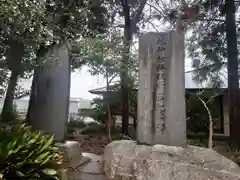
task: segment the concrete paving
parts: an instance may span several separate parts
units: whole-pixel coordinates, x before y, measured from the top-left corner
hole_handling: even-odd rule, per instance
[[[106,178],[104,172],[102,168],[103,162],[102,156],[90,153],[82,153],[83,159],[90,159],[90,161],[88,161],[85,163],[79,162],[79,166],[73,169],[69,168],[68,170],[69,172],[69,179],[72,180],[106,180]]]

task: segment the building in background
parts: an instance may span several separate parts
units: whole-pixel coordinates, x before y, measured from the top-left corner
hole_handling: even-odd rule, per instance
[[[69,115],[73,116],[77,116],[78,112],[82,109],[91,109],[91,100],[84,99],[80,98],[70,98],[69,105]],[[20,114],[24,116],[27,112],[28,111],[28,107],[30,96],[28,95],[24,96],[21,96],[23,97],[14,100],[14,104],[16,105],[17,110],[19,113]],[[4,99],[2,95],[0,98],[0,110],[1,112],[3,107],[4,101]]]
[[[223,79],[223,81],[224,87],[220,88],[215,88],[210,84],[208,82],[202,83],[197,83],[193,80],[194,74],[190,71],[185,73],[185,79],[186,97],[186,101],[189,96],[189,95],[198,93],[204,91],[208,91],[217,92],[218,96],[214,96],[214,100],[216,103],[216,107],[218,115],[214,120],[215,121],[213,129],[214,129],[214,133],[215,135],[228,137],[230,133],[229,130],[229,122],[228,103],[227,90],[228,90],[226,86],[226,79]],[[109,87],[109,91],[107,93],[106,88],[107,87],[103,87],[95,89],[90,90],[89,92],[96,95],[101,96],[102,96],[103,100],[108,98],[111,97],[115,98],[116,97],[122,97],[117,93],[120,93],[120,84],[114,84]],[[119,105],[119,108],[112,108],[112,114],[115,116],[117,125],[121,125],[122,123],[121,108]],[[129,123],[130,125],[135,124],[133,123],[137,121],[137,112],[130,112]],[[137,94],[137,89],[134,90]],[[203,105],[202,108],[204,108]]]

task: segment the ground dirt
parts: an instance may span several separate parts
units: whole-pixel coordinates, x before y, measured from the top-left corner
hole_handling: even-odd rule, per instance
[[[87,135],[81,135],[81,134],[79,135],[72,140],[78,141],[81,145],[81,150],[82,152],[86,152],[95,154],[102,155],[104,151],[104,147],[108,144],[108,140],[106,136],[107,135],[101,134],[102,135],[97,134]]]

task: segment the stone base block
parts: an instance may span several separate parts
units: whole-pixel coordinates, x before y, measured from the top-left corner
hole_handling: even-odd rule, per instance
[[[65,158],[69,160],[76,158],[78,158],[82,155],[81,153],[80,144],[76,141],[65,141],[67,142],[58,145],[58,146],[60,149],[66,156]]]
[[[114,179],[123,180],[240,180],[240,169],[238,165],[225,157],[212,150],[193,146],[188,146],[184,148],[172,146],[156,145],[152,146],[140,145],[133,141],[123,140],[121,141],[114,141],[106,146],[103,158],[104,162],[104,168],[106,175],[109,180]]]
[[[60,180],[68,180],[67,170],[65,169],[61,169],[59,173],[60,175]]]
[[[89,162],[91,159],[87,157],[83,156],[80,148],[80,144],[78,142],[74,141],[66,141],[65,143],[61,144],[58,145],[58,146],[62,152],[63,156],[63,160],[64,162],[63,164],[64,168],[69,169],[75,169],[80,166],[84,164]]]

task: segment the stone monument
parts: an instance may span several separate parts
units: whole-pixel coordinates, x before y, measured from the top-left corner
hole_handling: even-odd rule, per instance
[[[104,154],[104,169],[108,179],[141,180],[240,180],[240,169],[238,165],[213,150],[199,147],[186,145],[185,95],[184,70],[184,35],[183,31],[176,30],[160,33],[148,33],[139,38],[139,59],[140,63],[139,68],[140,73],[138,95],[138,114],[137,137],[137,142],[124,140],[120,141],[114,141],[106,146]]]
[[[186,144],[186,128],[185,105],[185,94],[184,71],[184,38],[183,34],[176,31],[167,31],[169,32],[157,33],[148,33],[140,37],[139,42],[139,61],[140,59],[139,71],[140,77],[139,77],[138,100],[138,116],[137,139],[140,144],[150,144],[148,145],[160,144],[180,146],[184,147]]]
[[[40,130],[49,135],[54,135],[55,140],[60,141],[64,141],[66,131],[66,127],[68,120],[69,99],[70,93],[70,64],[68,50],[68,46],[65,42],[65,44],[57,44],[51,47],[45,55],[43,63],[37,70],[37,74],[33,82],[34,88],[32,91],[31,96],[33,95],[32,103],[30,105],[29,124],[31,124],[34,129]]]

